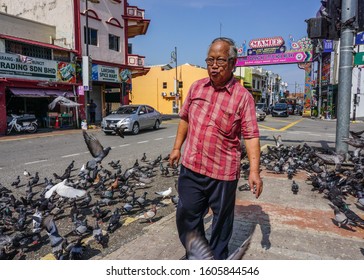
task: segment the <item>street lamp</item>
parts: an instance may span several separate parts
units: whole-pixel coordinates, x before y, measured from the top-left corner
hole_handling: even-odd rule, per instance
[[[178,80],[177,63],[177,47],[175,47],[175,49],[171,54],[171,62],[175,62],[175,67],[176,65],[175,72],[176,70],[175,76],[176,74],[175,83],[175,95],[176,105],[178,109],[179,92],[179,84]]]
[[[83,79],[87,78],[87,83],[83,82],[84,86],[86,83],[88,87],[86,88],[85,93],[85,109],[86,107],[85,113],[86,117],[86,121],[89,122],[88,110],[87,105],[89,102],[89,98],[90,94],[92,91],[92,78],[90,82],[90,65],[89,44],[90,36],[89,29],[89,25],[88,18],[89,20],[88,7],[88,2],[90,2],[96,4],[100,3],[100,1],[98,0],[87,0],[85,1],[86,7],[86,15],[85,22],[86,28],[85,32],[86,46],[86,60],[83,64],[83,72],[86,68],[87,69],[87,73],[83,74]],[[85,64],[87,63],[87,67],[85,67],[86,65]],[[91,86],[90,84],[91,81]]]

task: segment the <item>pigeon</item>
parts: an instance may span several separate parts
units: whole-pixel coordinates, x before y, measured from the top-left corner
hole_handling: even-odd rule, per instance
[[[343,153],[335,153],[331,155],[318,152],[315,152],[315,154],[318,158],[322,159],[325,163],[338,165],[343,163],[345,161],[346,157],[347,156]]]
[[[28,178],[32,177],[31,176],[30,172],[29,172],[26,170],[24,170],[23,175]]]
[[[44,218],[42,225],[45,228],[49,238],[52,249],[53,254],[57,256],[57,252],[62,251],[62,246],[65,239],[59,234],[58,229],[54,221],[53,215],[49,215]]]
[[[111,217],[110,218],[107,229],[107,232],[111,233],[115,231],[119,226],[120,224],[121,212],[120,208],[116,208]]]
[[[157,212],[157,209],[155,204],[153,204],[151,208],[147,211],[136,217],[136,219],[145,219],[149,221],[151,223],[153,223],[152,219],[154,218]]]
[[[207,240],[196,231],[193,231],[186,234],[186,255],[188,260],[213,260],[214,258],[212,251],[208,244]],[[251,233],[247,239],[226,259],[229,260],[241,260],[243,256],[248,248],[250,244],[253,232]]]
[[[341,227],[346,225],[351,226],[351,225],[355,226],[356,224],[347,217],[346,214],[341,211],[340,210],[336,205],[330,204],[329,204],[331,208],[335,209],[334,210],[335,220],[338,226],[338,227],[342,228]]]
[[[361,136],[364,132],[364,130],[358,131],[352,131],[350,130],[349,132],[352,137],[355,138],[360,138]]]
[[[299,189],[299,185],[293,180],[292,182],[291,189],[294,195],[295,194],[296,195],[297,194]]]
[[[64,249],[64,254],[62,257],[62,259],[77,260],[81,260],[82,258],[83,253],[85,249],[85,247],[82,243],[82,236],[75,241],[68,244],[67,245]]]
[[[123,127],[115,127],[114,130],[116,134],[117,135],[121,137],[122,138],[124,138],[124,130],[127,128]]]
[[[146,158],[146,153],[144,152],[142,157],[141,160],[142,162],[146,162],[147,156]]]
[[[96,137],[92,135],[87,133],[86,130],[83,130],[83,134],[84,140],[90,152],[94,159],[92,163],[91,161],[89,166],[92,170],[93,169],[95,168],[97,163],[101,163],[102,160],[108,155],[110,150],[111,150],[111,147],[104,148]]]
[[[72,187],[66,185],[67,179],[66,179],[61,182],[57,184],[52,187],[45,193],[44,197],[46,198],[50,198],[53,194],[55,191],[61,197],[74,198],[85,196],[86,192],[85,190],[76,189]]]
[[[57,104],[59,104],[68,107],[75,107],[83,105],[81,104],[70,100],[65,97],[66,93],[65,92],[63,96],[59,96],[52,101],[48,106],[49,109],[52,110],[54,109]]]
[[[170,196],[172,192],[172,187],[169,187],[167,190],[155,192],[155,194],[156,194],[163,197],[163,199]]]
[[[281,135],[278,135],[276,138],[273,134],[273,136],[275,143],[276,147],[279,148],[283,146],[282,138]]]
[[[101,229],[98,221],[95,222],[95,228],[94,226],[92,235],[95,241],[99,244],[100,244],[105,248],[107,244],[107,235],[103,233],[103,230]]]
[[[146,195],[149,193],[145,191],[143,194],[144,195],[142,195],[137,198],[136,199],[135,201],[140,207],[144,208],[146,200]]]
[[[11,184],[11,186],[19,187],[18,186],[20,182],[20,176],[18,175],[15,181],[14,180]]]

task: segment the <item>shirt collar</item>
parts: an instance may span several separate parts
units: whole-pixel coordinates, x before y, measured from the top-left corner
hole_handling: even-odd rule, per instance
[[[231,96],[232,92],[232,88],[235,84],[236,82],[236,80],[233,74],[231,78],[225,85],[225,86],[217,88],[216,89],[213,85],[211,80],[209,78],[207,81],[204,86],[210,86],[215,88],[213,89],[218,90],[226,90]]]

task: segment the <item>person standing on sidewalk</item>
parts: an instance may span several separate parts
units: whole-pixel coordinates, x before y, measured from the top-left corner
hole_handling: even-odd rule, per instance
[[[95,120],[96,110],[97,105],[94,103],[93,99],[91,99],[89,104],[87,105],[88,107],[90,118],[90,124],[95,124]]]
[[[263,183],[260,176],[260,147],[259,132],[255,112],[255,103],[251,94],[234,78],[233,73],[237,59],[237,49],[232,39],[220,37],[213,40],[209,48],[206,60],[209,77],[196,81],[191,87],[179,113],[180,119],[173,148],[170,154],[169,164],[172,166],[179,163],[181,156],[181,149],[185,141],[186,143],[184,150],[178,183],[179,200],[176,215],[176,222],[180,241],[186,248],[186,234],[192,231],[197,231],[206,239],[203,218],[211,207],[213,216],[211,237],[209,243],[215,259],[226,259],[228,255],[228,246],[232,233],[234,218],[234,213],[236,190],[240,174],[241,141],[243,136],[250,165],[250,172],[248,180],[251,190],[257,198],[261,195],[263,188]]]

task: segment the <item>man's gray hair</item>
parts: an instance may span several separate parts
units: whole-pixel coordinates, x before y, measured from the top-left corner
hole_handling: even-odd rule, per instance
[[[216,42],[221,41],[228,43],[230,47],[229,52],[229,58],[233,58],[233,59],[237,58],[237,48],[235,44],[234,40],[231,39],[226,37],[217,37],[219,38],[215,38],[211,43],[210,46]]]

